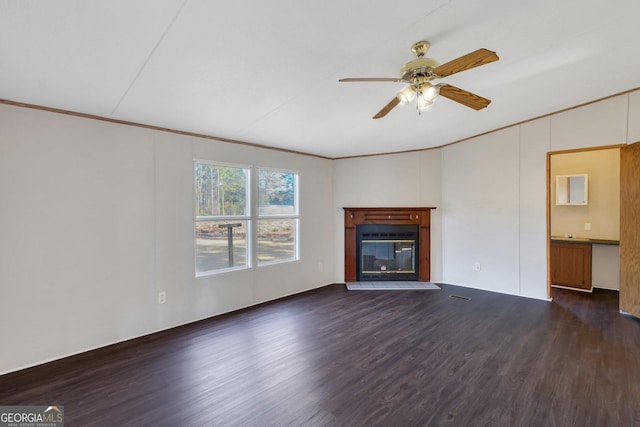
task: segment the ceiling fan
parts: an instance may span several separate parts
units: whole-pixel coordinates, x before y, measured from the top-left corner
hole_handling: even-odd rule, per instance
[[[424,56],[431,45],[426,41],[419,41],[413,45],[411,50],[418,58],[405,64],[402,68],[402,74],[400,78],[345,78],[338,81],[343,82],[403,82],[409,84],[403,89],[372,118],[378,119],[383,117],[399,104],[408,104],[416,97],[416,106],[419,112],[429,107],[438,95],[445,97],[478,111],[488,106],[491,101],[487,99],[467,91],[445,83],[433,84],[433,80],[449,76],[456,73],[493,62],[499,59],[495,52],[482,48],[441,65],[436,61]]]

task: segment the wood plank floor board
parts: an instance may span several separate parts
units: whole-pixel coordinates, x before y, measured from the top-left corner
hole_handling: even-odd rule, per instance
[[[597,290],[590,294],[553,288],[553,303],[442,284],[440,291],[347,291],[343,286],[335,285],[104,348],[0,377],[0,404],[64,404],[67,426],[185,425],[190,426],[394,426],[629,426],[640,425],[640,320],[618,313],[617,292]]]

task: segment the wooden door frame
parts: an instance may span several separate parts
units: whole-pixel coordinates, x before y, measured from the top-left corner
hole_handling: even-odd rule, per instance
[[[546,249],[547,271],[547,298],[551,300],[551,268],[550,264],[551,258],[551,196],[550,192],[551,180],[551,174],[550,167],[552,155],[576,153],[581,152],[595,151],[613,149],[620,149],[628,144],[615,144],[605,146],[589,147],[573,149],[554,151],[547,152],[546,163]]]

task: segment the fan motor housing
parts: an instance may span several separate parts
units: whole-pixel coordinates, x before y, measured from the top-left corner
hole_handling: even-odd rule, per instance
[[[428,80],[438,77],[433,72],[434,68],[438,67],[439,63],[433,59],[421,57],[409,62],[402,67],[401,79],[406,82],[413,83],[418,78],[425,78]]]

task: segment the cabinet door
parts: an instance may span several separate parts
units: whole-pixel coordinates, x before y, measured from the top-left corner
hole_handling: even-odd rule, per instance
[[[592,285],[591,280],[591,244],[587,243],[574,243],[552,242],[551,247],[551,281],[552,285],[564,286],[587,290],[590,290]]]

